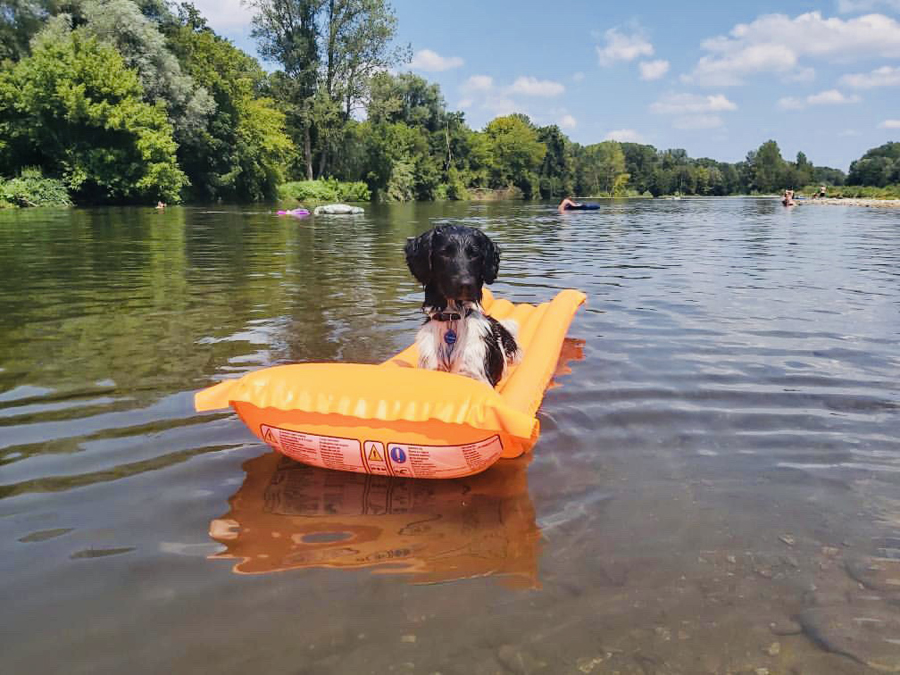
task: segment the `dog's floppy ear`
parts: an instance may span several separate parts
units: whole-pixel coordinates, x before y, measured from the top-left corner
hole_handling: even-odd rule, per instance
[[[479,238],[484,251],[483,279],[486,284],[491,284],[496,280],[499,269],[500,255],[500,249],[489,237],[479,230],[478,231]]]
[[[405,247],[406,261],[410,271],[415,278],[420,282],[422,286],[427,286],[431,279],[431,257],[432,241],[434,234],[433,229],[414,238],[408,238]]]

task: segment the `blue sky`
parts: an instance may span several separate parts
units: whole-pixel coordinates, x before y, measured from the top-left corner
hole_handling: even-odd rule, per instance
[[[498,0],[394,0],[400,43],[411,45],[415,58],[406,68],[439,83],[450,108],[463,110],[470,125],[478,129],[499,113],[525,112],[538,124],[558,123],[573,140],[586,144],[612,138],[650,143],[660,148],[683,147],[692,155],[736,162],[767,139],[774,138],[789,159],[802,149],[814,163],[845,169],[868,148],[900,138],[900,0],[844,0],[760,2],[645,2]],[[237,0],[200,0],[197,4],[214,28],[254,54],[248,34],[250,12]]]

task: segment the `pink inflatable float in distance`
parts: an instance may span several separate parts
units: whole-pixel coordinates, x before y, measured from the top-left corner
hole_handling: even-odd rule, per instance
[[[309,215],[310,213],[307,209],[301,208],[298,208],[290,210],[281,210],[277,211],[277,215],[281,216],[286,215],[297,217],[304,217]]]

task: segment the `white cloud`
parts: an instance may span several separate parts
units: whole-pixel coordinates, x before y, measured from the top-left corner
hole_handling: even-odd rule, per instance
[[[571,79],[575,82],[579,82],[583,81],[585,77],[584,73],[579,71],[572,74]]]
[[[621,142],[626,142],[641,143],[645,142],[643,136],[635,130],[631,129],[620,129],[616,130],[611,130],[605,135],[604,140],[613,140]]]
[[[244,4],[243,0],[196,0],[193,4],[207,20],[211,28],[220,32],[226,32],[249,28],[254,12],[252,8]]]
[[[799,110],[808,106],[825,105],[842,105],[856,103],[861,100],[859,96],[855,94],[848,96],[836,89],[832,89],[809,95],[804,98],[790,97],[781,98],[778,102],[778,107],[787,110]]]
[[[472,92],[479,92],[490,91],[493,87],[493,78],[486,75],[473,75],[466,80],[461,87],[463,91]]]
[[[861,100],[859,96],[855,95],[847,96],[835,89],[831,89],[817,94],[810,95],[805,99],[809,105],[840,105],[859,102]]]
[[[789,110],[798,110],[805,107],[805,103],[803,99],[795,97],[786,97],[779,99],[777,105],[780,109]]]
[[[636,29],[632,34],[623,34],[615,27],[604,32],[605,46],[596,46],[598,61],[601,66],[610,66],[619,61],[631,61],[640,57],[648,57],[654,55],[654,49],[652,45],[646,38],[642,30]]]
[[[639,63],[640,75],[640,79],[649,81],[658,79],[662,77],[668,72],[670,65],[667,60],[654,60],[652,61],[643,61]]]
[[[721,94],[711,95],[700,95],[684,93],[680,94],[666,94],[650,106],[650,111],[655,114],[676,115],[692,113],[697,114],[731,111],[737,110],[737,105]]]
[[[817,73],[813,67],[801,67],[784,74],[782,79],[786,82],[808,83],[814,81]]]
[[[846,62],[853,59],[900,57],[900,23],[886,15],[872,14],[849,19],[823,18],[820,12],[809,12],[793,18],[783,14],[762,15],[749,24],[737,24],[727,36],[719,36],[705,41],[701,46],[709,53],[701,58],[685,80],[699,85],[720,86],[741,85],[749,75],[768,72],[790,77],[803,70],[801,59],[819,59],[836,62]]]
[[[851,13],[872,11],[882,6],[888,9],[892,9],[896,11],[900,11],[900,0],[838,0],[837,5],[839,13]]]
[[[900,119],[889,119],[885,120],[878,125],[879,128],[886,129],[900,129]]]
[[[560,118],[559,122],[559,126],[564,129],[573,129],[577,126],[577,122],[576,118],[569,114],[565,114]]]
[[[518,113],[527,114],[523,107],[511,99],[500,95],[489,95],[480,106],[495,116],[503,116],[518,112]]]
[[[426,72],[441,72],[460,67],[464,64],[464,60],[460,57],[455,56],[445,57],[429,49],[422,49],[415,53],[410,64],[411,69]]]
[[[459,107],[471,110],[484,110],[495,116],[500,116],[510,114],[514,112],[525,112],[524,106],[509,98],[495,83],[491,76],[483,75],[472,75],[459,87],[462,97]]]
[[[854,88],[863,89],[892,86],[900,86],[900,67],[883,66],[874,70],[869,73],[849,74],[845,75],[840,78],[840,84]]]
[[[677,129],[687,130],[708,129],[717,128],[723,126],[723,121],[720,116],[716,115],[702,114],[678,117],[674,120],[672,126]]]
[[[565,87],[560,83],[548,80],[539,80],[533,77],[523,77],[517,78],[513,84],[507,89],[508,93],[532,96],[549,97],[557,96],[561,94],[565,91]]]

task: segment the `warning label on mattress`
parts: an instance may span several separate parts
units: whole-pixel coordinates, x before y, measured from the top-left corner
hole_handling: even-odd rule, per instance
[[[262,437],[264,441],[292,459],[311,465],[325,468],[359,472],[367,472],[362,459],[361,446],[358,440],[318,435],[282,429],[261,424]]]
[[[416,478],[455,478],[477,473],[494,463],[502,454],[502,444],[498,435],[478,442],[462,445],[447,446],[417,445],[368,441],[362,444],[358,440],[312,434],[263,425],[261,429],[263,440],[287,456],[309,465],[325,468],[381,475]]]
[[[476,473],[488,467],[500,457],[502,450],[502,444],[498,435],[482,441],[460,446],[431,446],[389,443],[387,456],[392,475],[421,478],[454,478]]]

